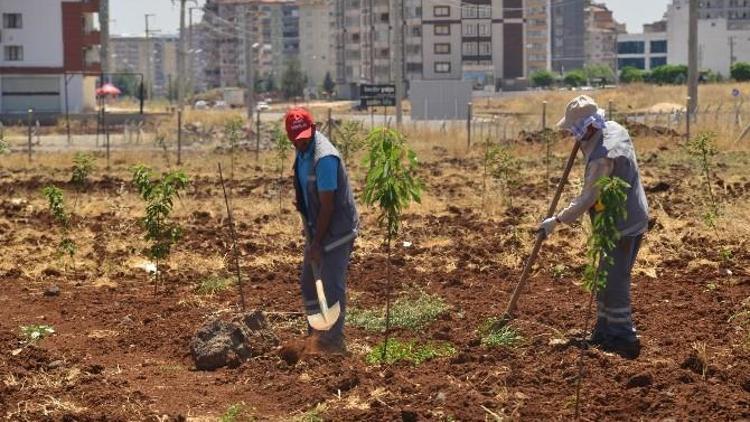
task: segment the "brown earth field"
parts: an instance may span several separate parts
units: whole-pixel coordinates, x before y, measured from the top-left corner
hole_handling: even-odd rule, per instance
[[[198,287],[210,277],[232,280],[231,244],[215,161],[229,162],[227,155],[192,153],[185,158],[192,185],[176,204],[174,218],[185,231],[164,268],[164,281],[156,295],[149,274],[137,267],[143,260],[142,204],[130,182],[129,165],[141,160],[165,170],[159,155],[117,156],[108,175],[100,158],[88,184],[78,195],[69,181],[72,154],[38,155],[30,167],[22,154],[0,158],[0,389],[0,416],[10,420],[354,420],[373,421],[396,420],[572,420],[580,349],[565,341],[578,336],[586,323],[588,295],[580,286],[585,260],[587,223],[560,228],[544,245],[511,327],[522,339],[511,345],[489,348],[480,341],[479,326],[503,312],[533,242],[533,230],[545,210],[567,153],[565,143],[557,145],[547,180],[541,145],[516,145],[512,149],[521,159],[519,185],[506,194],[490,179],[484,201],[481,147],[457,158],[446,158],[446,150],[423,146],[419,150],[426,189],[423,203],[407,209],[393,258],[393,297],[410,298],[423,292],[441,298],[449,308],[420,330],[394,329],[395,339],[449,342],[456,350],[452,356],[434,358],[418,365],[403,361],[383,366],[366,364],[365,355],[382,340],[383,333],[347,326],[348,356],[306,356],[291,365],[275,351],[251,358],[236,368],[196,371],[188,345],[194,333],[205,321],[238,313],[237,286],[203,295]],[[750,418],[750,253],[748,249],[750,189],[750,154],[738,150],[718,155],[711,182],[722,210],[714,231],[705,224],[701,173],[674,140],[639,140],[640,161],[652,213],[652,224],[633,273],[633,311],[643,346],[641,357],[631,361],[595,348],[586,350],[580,403],[582,420],[740,420]],[[242,153],[231,182],[247,308],[264,310],[273,332],[285,343],[304,336],[298,281],[303,245],[298,217],[293,210],[289,170],[284,180],[280,206],[274,157],[255,163],[252,154]],[[361,205],[362,230],[354,251],[348,278],[350,307],[362,310],[383,308],[386,299],[386,260],[375,209]],[[68,208],[75,204],[72,235],[79,248],[74,262],[55,256],[60,234],[39,191],[50,183],[64,189]],[[20,326],[51,325],[55,333],[34,342],[26,342]],[[579,164],[562,198],[570,199],[582,184]],[[355,164],[352,172],[360,195],[363,168]],[[57,297],[43,294],[53,284],[61,290]]]

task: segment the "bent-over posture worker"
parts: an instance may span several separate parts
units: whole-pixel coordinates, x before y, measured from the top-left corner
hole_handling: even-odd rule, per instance
[[[344,326],[346,299],[346,281],[347,269],[359,221],[352,191],[344,165],[337,150],[325,136],[317,131],[311,114],[305,108],[293,108],[285,115],[285,124],[288,137],[297,151],[294,167],[294,182],[296,194],[296,206],[305,225],[306,246],[300,282],[301,291],[306,315],[312,315],[320,312],[311,263],[315,263],[319,266],[325,293],[329,306],[339,302],[341,313],[336,323],[329,331],[317,331],[308,326],[308,344],[312,344],[313,350],[336,353],[346,352],[344,337]]]
[[[641,182],[635,150],[629,134],[619,123],[605,120],[604,113],[589,96],[579,96],[568,103],[564,118],[557,124],[559,128],[570,130],[580,142],[586,165],[584,186],[580,195],[572,201],[570,205],[557,215],[543,221],[539,227],[549,236],[559,223],[571,224],[588,211],[593,220],[594,207],[599,195],[599,190],[595,185],[600,177],[615,176],[621,178],[630,185],[627,195],[626,208],[627,216],[616,223],[622,236],[611,253],[614,263],[608,270],[606,287],[597,292],[597,320],[590,342],[627,358],[634,359],[640,354],[640,343],[632,320],[630,287],[631,283],[631,273],[643,236],[648,227],[648,204]]]

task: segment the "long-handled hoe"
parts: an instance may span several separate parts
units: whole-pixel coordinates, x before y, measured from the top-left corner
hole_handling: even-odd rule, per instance
[[[508,324],[513,318],[513,312],[515,311],[519,297],[525,286],[533,266],[546,236],[541,231],[537,233],[535,243],[531,253],[525,264],[521,277],[513,292],[505,312],[499,321],[497,321],[494,328],[501,328]],[[568,160],[545,218],[551,217],[555,212],[564,187],[566,183],[580,147],[580,142],[576,141],[574,145]]]
[[[246,309],[240,269],[239,260],[239,252],[237,246],[236,234],[234,224],[233,217],[222,171],[221,163],[218,163],[218,169],[223,191],[227,212],[229,226],[233,244],[232,248],[236,273],[237,281],[240,297],[240,303],[242,312],[244,313]]]

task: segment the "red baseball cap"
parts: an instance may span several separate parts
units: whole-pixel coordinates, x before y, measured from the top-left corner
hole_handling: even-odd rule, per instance
[[[313,126],[314,124],[312,115],[308,110],[302,107],[296,107],[291,109],[286,113],[285,120],[285,124],[288,137],[293,142],[298,140],[311,138],[313,134]]]

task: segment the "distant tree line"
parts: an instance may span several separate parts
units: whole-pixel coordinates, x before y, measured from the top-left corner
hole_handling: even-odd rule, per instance
[[[592,86],[615,83],[614,72],[606,65],[594,65],[570,71],[562,75],[548,71],[537,71],[530,75],[532,86],[546,88],[556,85],[571,87],[579,87],[588,85]],[[639,82],[663,85],[677,85],[686,83],[688,70],[686,65],[671,65],[667,64],[655,68],[648,71],[629,66],[622,68],[619,77],[619,83],[635,83]],[[738,62],[731,67],[730,78],[738,82],[750,81],[750,63]],[[701,82],[721,82],[726,78],[722,75],[709,71],[701,71],[700,76]]]

